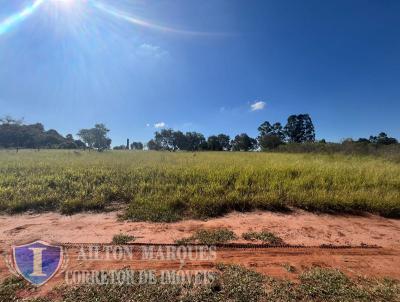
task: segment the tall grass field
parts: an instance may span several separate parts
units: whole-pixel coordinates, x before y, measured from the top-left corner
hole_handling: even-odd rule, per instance
[[[192,153],[115,151],[102,152],[74,151],[43,151],[23,150],[18,152],[12,151],[0,151],[0,214],[30,211],[58,211],[67,214],[83,211],[105,211],[122,204],[125,219],[171,222],[186,218],[203,218],[219,216],[232,211],[249,211],[257,209],[279,211],[287,211],[293,208],[300,208],[312,211],[343,213],[371,212],[390,217],[400,217],[400,164],[375,157],[336,155],[267,153],[204,152]]]

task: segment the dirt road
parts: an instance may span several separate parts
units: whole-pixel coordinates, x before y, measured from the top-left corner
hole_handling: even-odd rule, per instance
[[[35,238],[50,241],[82,243],[83,242],[93,242],[104,243],[111,242],[113,235],[120,233],[125,233],[138,237],[137,241],[152,243],[172,243],[176,240],[189,236],[195,231],[201,228],[211,229],[221,227],[227,228],[235,232],[238,236],[247,231],[259,231],[265,229],[276,234],[289,244],[318,245],[322,244],[351,245],[359,245],[364,243],[386,247],[400,247],[400,220],[388,219],[373,215],[361,216],[314,214],[302,211],[297,211],[293,213],[286,214],[267,212],[233,213],[223,217],[205,221],[193,220],[187,220],[175,223],[154,223],[119,221],[117,212],[108,213],[90,214],[89,213],[66,216],[55,213],[48,213],[36,215],[30,215],[0,216],[0,246],[8,246]],[[244,242],[242,239],[237,242]]]
[[[159,223],[129,222],[118,220],[118,213],[84,214],[65,216],[54,213],[34,215],[0,216],[0,252],[8,252],[11,246],[39,239],[49,242],[73,243],[78,244],[67,249],[68,271],[81,270],[100,270],[130,268],[136,270],[144,269],[165,270],[196,270],[201,269],[214,270],[216,263],[239,264],[271,276],[295,280],[301,271],[314,266],[336,268],[352,276],[389,277],[400,279],[400,220],[387,219],[373,215],[363,216],[348,216],[318,215],[300,211],[289,214],[284,214],[265,212],[233,213],[223,217],[206,221],[188,220],[171,224]],[[113,235],[120,233],[130,234],[136,237],[136,242],[153,243],[172,243],[177,239],[188,237],[195,231],[202,228],[210,229],[224,227],[235,232],[239,236],[246,231],[259,231],[265,229],[278,235],[288,244],[311,246],[316,247],[288,248],[251,248],[247,249],[229,248],[216,248],[216,258],[209,261],[185,261],[158,259],[154,261],[145,260],[136,252],[132,259],[83,260],[78,258],[80,247],[79,243],[99,243],[106,244],[111,242]],[[362,244],[377,245],[381,248],[353,248],[337,249],[317,248],[323,244],[358,246]],[[64,271],[43,287],[42,291],[48,290],[56,284],[62,283],[66,276]],[[0,278],[10,275],[3,256],[0,260]],[[245,243],[242,238],[236,243]],[[140,245],[134,248],[140,249]]]

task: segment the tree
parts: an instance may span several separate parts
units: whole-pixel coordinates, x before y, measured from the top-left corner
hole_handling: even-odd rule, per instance
[[[78,149],[85,149],[86,147],[86,145],[83,141],[79,140],[75,140],[74,142],[76,145]]]
[[[94,136],[92,129],[81,129],[77,134],[86,145],[89,148],[94,148],[95,139]]]
[[[229,151],[231,148],[230,142],[230,138],[228,135],[222,134],[217,135],[219,136],[214,135],[210,136],[207,140],[207,149],[213,151]]]
[[[121,145],[113,147],[113,150],[126,150],[126,145]]]
[[[0,118],[0,123],[4,125],[4,124],[9,125],[22,125],[23,123],[23,119],[19,119],[19,120],[12,117],[8,115],[4,116],[5,117]]]
[[[272,125],[267,121],[263,123],[258,127],[259,135],[257,138],[259,144],[262,150],[270,150],[275,149],[280,145],[284,143],[285,137],[285,133],[281,124],[281,123],[277,122]]]
[[[288,121],[284,129],[285,132],[288,138],[289,142],[297,143],[310,142],[315,142],[315,132],[313,123],[310,116],[307,114],[301,114],[299,115],[291,115],[288,119]]]
[[[207,148],[207,144],[204,135],[200,133],[196,132],[186,132],[185,137],[186,135],[187,145],[187,151],[191,151],[206,150]]]
[[[228,135],[223,134],[219,134],[218,136],[218,140],[220,145],[224,151],[229,151],[231,149],[230,138]]]
[[[359,138],[357,141],[357,143],[368,144],[370,143],[370,140],[366,138]]]
[[[62,136],[55,130],[53,129],[49,129],[51,130],[46,131],[43,136],[42,138],[41,145],[43,145],[49,148],[56,148],[60,145],[66,141],[66,139]]]
[[[23,124],[22,120],[17,120],[7,116],[7,117],[0,119],[0,148],[42,148],[65,149],[71,149],[82,148],[82,141],[74,141],[73,137],[69,134],[65,138],[55,130],[51,129],[47,131],[41,123],[31,124]]]
[[[221,146],[217,136],[213,135],[209,137],[208,136],[207,142],[208,150],[213,151],[222,151],[222,146]]]
[[[107,127],[103,124],[96,124],[94,128],[88,129],[81,129],[78,134],[77,134],[88,147],[91,148],[97,149],[98,151],[102,151],[106,149],[109,149],[111,144],[111,139],[107,137],[107,134],[110,130],[106,128]]]
[[[161,150],[161,148],[156,142],[154,139],[152,139],[147,143],[147,147],[149,150],[153,150],[157,151]]]
[[[387,145],[396,144],[398,143],[397,139],[390,137],[386,134],[386,133],[382,132],[377,136],[370,136],[369,142],[380,145]]]
[[[144,147],[142,143],[140,142],[132,142],[131,145],[131,149],[134,150],[143,150]]]
[[[184,133],[180,131],[175,131],[171,129],[163,129],[159,132],[155,132],[154,139],[150,140],[147,145],[150,150],[161,150],[174,151],[179,150],[186,151],[190,151],[207,150],[208,148],[207,142],[203,134],[196,132],[188,132]]]
[[[266,136],[266,135],[279,137],[281,141],[285,141],[285,133],[281,124],[282,123],[277,122],[272,125],[267,121],[263,122],[258,128],[259,133],[259,137]]]
[[[189,142],[186,136],[183,132],[179,131],[174,131],[173,134],[173,145],[174,145],[176,149],[183,150],[188,150],[189,148]]]
[[[154,141],[157,146],[157,150],[175,151],[177,148],[175,141],[174,135],[174,131],[171,129],[163,129],[159,132],[156,132],[155,135]]]
[[[271,150],[275,149],[279,146],[283,144],[281,138],[275,135],[262,135],[264,136],[260,136],[258,141],[260,146],[263,151],[267,150]]]
[[[231,143],[233,152],[234,151],[246,151],[255,150],[257,147],[257,140],[248,136],[246,133],[241,133],[243,134],[237,135],[235,136],[234,141],[233,139]]]

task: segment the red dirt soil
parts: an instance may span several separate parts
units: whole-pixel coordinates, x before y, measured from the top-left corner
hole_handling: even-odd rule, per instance
[[[316,214],[296,210],[294,213],[286,214],[266,212],[232,213],[227,216],[206,221],[188,220],[175,223],[154,223],[118,221],[118,213],[82,214],[68,216],[52,213],[33,215],[0,216],[0,251],[9,251],[11,245],[17,245],[39,239],[49,242],[74,243],[110,243],[115,234],[123,233],[136,236],[136,242],[155,243],[173,243],[175,240],[191,236],[197,229],[211,229],[223,227],[234,231],[239,238],[243,232],[267,230],[281,237],[287,244],[311,246],[318,246],[322,244],[345,245],[377,245],[381,248],[366,249],[356,248],[351,249],[289,248],[239,249],[222,248],[217,250],[217,259],[213,261],[194,261],[185,263],[181,268],[179,261],[144,261],[139,258],[126,261],[81,261],[77,259],[78,248],[68,248],[68,270],[122,269],[127,266],[134,270],[143,269],[182,269],[186,270],[207,269],[214,269],[217,263],[239,264],[268,275],[295,280],[300,272],[314,266],[336,268],[351,276],[388,277],[400,279],[400,220],[388,219],[373,215],[359,216]],[[40,289],[41,294],[49,291],[54,285],[62,282],[63,274],[59,275]],[[9,274],[3,258],[0,258],[0,278]],[[288,264],[296,269],[295,273],[288,272],[286,268]],[[242,239],[235,242],[247,242]]]
[[[359,245],[363,243],[388,247],[400,247],[400,220],[388,219],[375,215],[359,216],[316,214],[302,211],[298,211],[288,214],[266,212],[232,213],[226,216],[206,221],[192,220],[187,220],[175,223],[155,223],[119,221],[117,212],[95,214],[89,213],[66,216],[55,213],[49,213],[33,215],[0,216],[0,246],[7,246],[34,239],[41,239],[47,241],[82,243],[110,243],[114,234],[121,233],[129,234],[139,238],[135,241],[151,243],[172,243],[176,240],[190,236],[195,231],[202,228],[210,229],[224,227],[233,231],[239,236],[246,231],[259,231],[265,229],[279,236],[288,244],[319,245],[324,244],[347,245]]]

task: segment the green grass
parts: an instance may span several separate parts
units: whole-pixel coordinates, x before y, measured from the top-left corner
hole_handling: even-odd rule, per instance
[[[249,241],[261,241],[264,243],[266,243],[274,245],[280,245],[284,244],[283,240],[279,237],[272,233],[264,230],[265,231],[257,232],[249,232],[242,234],[242,238]]]
[[[127,234],[122,234],[122,233],[113,236],[112,243],[118,245],[122,245],[126,244],[135,240],[135,237]]]
[[[30,288],[30,286],[24,282],[22,280],[15,277],[10,277],[2,282],[1,284],[0,282],[0,302],[18,301],[16,296],[17,292],[24,289],[25,288]]]
[[[202,229],[195,232],[195,234],[190,237],[178,240],[174,243],[179,244],[187,244],[194,243],[208,245],[227,243],[230,241],[238,239],[234,232],[225,228],[220,228],[218,229],[210,230]]]
[[[166,302],[180,301],[185,302],[200,302],[204,301],[215,302],[223,301],[266,302],[314,301],[319,302],[323,301],[332,302],[352,301],[367,302],[371,301],[392,302],[400,301],[400,283],[394,280],[386,279],[369,279],[363,278],[351,279],[339,271],[330,269],[313,268],[301,274],[298,282],[271,278],[239,266],[225,265],[218,265],[213,282],[206,285],[182,284],[162,284],[159,279],[156,284],[110,285],[81,285],[70,287],[64,286],[47,293],[47,297],[58,297],[55,299],[45,298],[33,300],[28,298],[24,300],[18,298],[18,291],[28,285],[21,280],[7,280],[0,284],[0,302],[6,301],[45,302],[55,301],[72,302],[82,301],[89,302],[119,302],[132,301],[139,302],[143,301]],[[30,290],[34,294],[35,290]]]
[[[128,219],[172,222],[185,218],[204,218],[220,216],[231,211],[248,211],[256,209],[285,211],[291,206],[313,211],[344,213],[370,212],[392,217],[400,217],[400,164],[373,157],[336,155],[215,152],[186,153],[121,151],[117,152],[43,151],[38,152],[24,150],[17,153],[13,151],[0,151],[0,213],[16,213],[26,211],[38,211],[55,210],[67,214],[83,211],[104,211],[110,209],[115,202],[126,204],[124,217]]]

